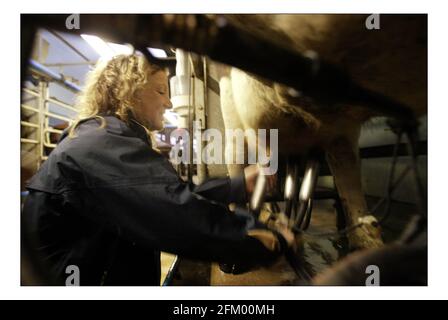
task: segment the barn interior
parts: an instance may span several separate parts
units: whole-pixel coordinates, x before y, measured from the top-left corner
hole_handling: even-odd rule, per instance
[[[86,75],[100,59],[109,59],[118,54],[128,54],[138,50],[148,58],[163,64],[170,70],[170,96],[174,108],[165,112],[165,128],[156,134],[158,148],[168,159],[177,140],[171,134],[181,127],[193,133],[193,121],[200,121],[202,131],[212,128],[224,132],[226,127],[222,112],[220,78],[222,65],[233,66],[301,92],[316,101],[316,108],[346,101],[339,76],[339,69],[320,60],[322,73],[312,79],[298,67],[308,70],[308,62],[314,66],[317,60],[283,47],[279,39],[260,36],[262,29],[259,25],[241,26],[241,20],[230,16],[208,15],[112,15],[71,17],[72,29],[66,29],[67,15],[22,15],[22,78],[20,111],[21,117],[21,200],[27,197],[26,183],[45,161],[56,146],[60,135],[76,118],[78,110],[74,107],[77,95],[83,88]],[[325,284],[365,285],[365,268],[362,281],[356,270],[363,263],[380,265],[387,285],[427,285],[426,222],[427,164],[427,121],[426,110],[409,120],[406,105],[380,93],[360,90],[353,103],[374,111],[374,115],[362,124],[358,140],[362,189],[370,213],[380,227],[383,246],[379,251],[380,258],[372,260],[368,250],[352,250],[347,236],[358,226],[346,222],[342,198],[324,152],[319,150],[297,155],[293,144],[279,155],[276,192],[269,194],[262,194],[255,205],[247,204],[260,219],[268,220],[280,213],[290,212],[299,222],[294,225],[298,239],[298,251],[268,267],[225,266],[212,262],[192,260],[169,253],[162,253],[162,286],[257,285],[298,285]],[[197,184],[209,178],[229,176],[230,172],[225,164],[181,164],[174,165],[183,179]],[[26,238],[22,243],[22,285],[38,284],[42,261],[26,248]],[[205,142],[192,140],[182,151],[190,150],[189,157],[197,157],[198,145]],[[298,200],[299,193],[307,180],[311,181],[307,201]],[[298,136],[286,139],[283,143],[288,146],[290,139],[302,139]],[[77,18],[83,27],[76,30]],[[426,28],[426,19],[422,17],[422,27]],[[324,102],[315,97],[325,96]]]

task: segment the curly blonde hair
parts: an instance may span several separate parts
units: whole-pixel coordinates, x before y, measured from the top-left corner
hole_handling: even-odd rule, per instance
[[[93,70],[88,73],[84,88],[77,98],[75,106],[79,111],[78,117],[70,128],[69,134],[70,138],[75,136],[74,132],[78,124],[85,119],[94,118],[99,118],[101,121],[101,128],[104,128],[106,124],[102,115],[114,115],[129,124],[130,116],[133,111],[133,107],[140,102],[137,94],[148,82],[148,77],[164,69],[162,67],[148,63],[144,56],[135,53],[128,55],[118,55],[108,61],[100,61]],[[149,129],[145,128],[150,138],[154,143],[154,138]]]

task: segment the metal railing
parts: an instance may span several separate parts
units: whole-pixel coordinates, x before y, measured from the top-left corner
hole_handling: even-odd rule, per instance
[[[62,82],[60,79],[53,79],[54,73],[49,71],[45,74],[46,68],[35,62],[31,66],[31,73],[38,77],[38,83],[36,89],[22,88],[22,95],[21,112],[27,112],[34,121],[30,120],[21,120],[20,124],[23,132],[23,128],[27,128],[28,136],[21,136],[20,140],[21,144],[30,144],[37,148],[36,153],[37,169],[48,157],[48,148],[54,149],[57,146],[51,138],[51,134],[62,134],[63,130],[57,129],[51,126],[51,120],[55,119],[66,122],[70,125],[74,119],[68,116],[50,110],[50,104],[71,112],[77,114],[78,110],[69,104],[49,95],[49,83],[52,82],[62,86],[67,87],[67,81]],[[29,102],[29,99],[25,99],[27,95],[32,97],[36,101],[34,106],[24,103],[23,100]],[[68,88],[74,91],[75,85],[69,85]],[[36,65],[38,68],[34,70]]]

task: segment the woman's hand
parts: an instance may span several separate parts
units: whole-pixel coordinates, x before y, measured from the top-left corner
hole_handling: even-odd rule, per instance
[[[294,234],[287,226],[283,225],[277,225],[275,229],[277,232],[281,234],[286,241],[289,248],[293,248],[295,243],[295,236]]]
[[[278,214],[274,220],[269,220],[267,224],[269,228],[276,231],[281,234],[286,241],[288,245],[289,248],[294,247],[296,241],[296,237],[294,233],[288,228],[288,221],[287,217],[283,214]]]

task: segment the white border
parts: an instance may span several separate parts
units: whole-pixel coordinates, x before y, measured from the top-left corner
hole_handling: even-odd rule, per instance
[[[448,219],[446,197],[446,168],[448,161],[445,150],[445,130],[448,117],[446,98],[447,72],[446,19],[443,1],[404,1],[400,0],[348,1],[267,1],[263,0],[213,1],[160,1],[155,8],[154,1],[127,0],[123,1],[62,1],[42,0],[34,2],[11,1],[2,9],[1,28],[3,45],[1,51],[3,64],[1,79],[2,97],[1,104],[3,120],[0,129],[2,146],[1,169],[0,250],[0,298],[5,299],[300,299],[391,299],[446,298],[447,275],[446,270],[448,264],[446,253]],[[19,39],[20,13],[57,13],[61,12],[72,13],[116,13],[199,12],[292,13],[429,13],[429,170],[429,238],[430,244],[429,259],[429,288],[341,288],[263,287],[137,288],[47,288],[20,287],[19,208],[19,165],[20,161],[19,140],[19,68],[20,64]]]

